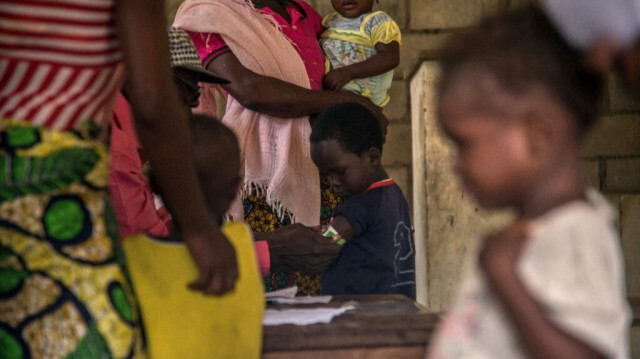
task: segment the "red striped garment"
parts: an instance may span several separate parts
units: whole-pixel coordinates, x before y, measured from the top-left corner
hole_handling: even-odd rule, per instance
[[[58,130],[72,129],[88,119],[105,125],[110,120],[115,96],[119,90],[124,74],[120,49],[115,29],[113,0],[1,0],[0,5],[0,117],[24,121]]]

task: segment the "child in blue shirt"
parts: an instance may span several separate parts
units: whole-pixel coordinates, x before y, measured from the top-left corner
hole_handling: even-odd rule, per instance
[[[327,176],[334,191],[347,200],[335,209],[330,228],[345,242],[344,247],[335,261],[326,269],[321,278],[323,294],[370,294],[397,293],[415,299],[415,255],[413,237],[407,202],[400,189],[387,174],[381,164],[383,137],[378,120],[364,107],[354,103],[345,103],[334,106],[320,114],[313,127],[310,139],[312,159],[321,172]]]

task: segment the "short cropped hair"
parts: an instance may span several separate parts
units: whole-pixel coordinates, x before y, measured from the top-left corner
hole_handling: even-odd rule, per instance
[[[218,120],[206,115],[200,114],[192,114],[190,117],[190,127],[194,144],[198,145],[203,143],[209,146],[215,146],[223,152],[239,152],[239,147],[236,136],[233,131]]]
[[[577,126],[583,134],[597,119],[600,109],[603,84],[603,80],[601,76],[589,70],[583,65],[580,52],[570,46],[556,30],[539,7],[532,5],[527,5],[520,8],[486,19],[476,26],[454,35],[440,51],[438,59],[441,65],[441,74],[439,82],[440,94],[449,87],[459,71],[471,68],[477,68],[494,76],[499,85],[508,93],[518,96],[535,86],[541,86],[570,111],[577,122]]]
[[[335,139],[346,150],[352,153],[360,155],[372,147],[378,148],[382,152],[383,144],[383,139],[381,126],[375,116],[365,107],[356,103],[343,103],[330,107],[319,115],[312,129],[310,140],[312,143],[331,139]]]
[[[215,158],[210,159],[209,165],[214,168],[221,166],[227,161],[239,161],[240,157],[240,150],[236,135],[231,129],[223,124],[218,120],[206,115],[200,114],[193,114],[190,118],[190,127],[195,151],[204,146],[211,148],[216,155]],[[199,155],[196,152],[196,157]]]

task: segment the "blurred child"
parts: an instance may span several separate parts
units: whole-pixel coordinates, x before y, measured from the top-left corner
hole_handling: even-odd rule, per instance
[[[331,0],[331,4],[336,11],[324,18],[322,24],[327,28],[321,36],[320,43],[326,58],[328,71],[324,78],[324,85],[326,89],[350,91],[368,98],[378,106],[385,106],[389,100],[387,93],[393,79],[393,69],[399,65],[399,46],[401,42],[401,34],[397,25],[389,15],[382,11],[372,12],[373,0]]]
[[[578,55],[558,35],[538,8],[528,7],[484,21],[476,28],[454,37],[442,51],[438,109],[440,126],[458,149],[455,168],[467,192],[484,208],[513,208],[518,218],[502,229],[485,237],[466,269],[458,297],[442,323],[429,347],[429,358],[590,358],[594,357],[627,358],[629,315],[619,240],[614,224],[614,211],[597,191],[585,188],[579,157],[580,144],[585,132],[598,116],[602,78],[584,71]]]
[[[407,202],[400,189],[387,174],[381,164],[383,138],[380,127],[375,117],[363,106],[353,103],[345,103],[333,107],[320,114],[310,136],[312,159],[321,172],[327,176],[334,192],[348,199],[334,210],[330,229],[337,240],[346,242],[336,261],[326,269],[321,278],[323,294],[366,294],[399,293],[415,299],[414,249],[413,236]]]
[[[191,115],[191,124],[195,163],[202,193],[211,213],[212,217],[217,218],[221,226],[225,214],[236,195],[242,182],[240,151],[236,137],[233,131],[219,121],[205,115]],[[170,236],[175,236],[180,229],[176,228]],[[174,238],[179,239],[179,235]]]
[[[264,304],[262,281],[257,269],[252,233],[249,226],[241,222],[229,222],[222,224],[222,219],[235,196],[241,183],[239,146],[234,133],[220,122],[207,116],[195,115],[191,117],[191,124],[195,163],[202,193],[212,216],[218,220],[223,232],[234,246],[238,258],[239,279],[234,290],[225,296],[209,297],[184,288],[184,283],[192,279],[197,272],[186,246],[181,243],[181,230],[176,223],[168,237],[154,239],[142,235],[129,237],[123,244],[127,257],[136,259],[128,261],[132,280],[139,299],[150,355],[154,358],[259,358],[261,354],[261,333]]]

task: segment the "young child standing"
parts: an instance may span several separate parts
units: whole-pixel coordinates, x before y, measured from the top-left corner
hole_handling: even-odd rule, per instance
[[[326,29],[321,36],[320,43],[326,58],[328,71],[323,80],[325,88],[337,91],[342,90],[350,91],[371,99],[377,106],[385,106],[389,100],[387,93],[393,79],[393,69],[399,65],[399,48],[401,41],[401,34],[398,26],[389,15],[382,11],[372,12],[373,0],[331,0],[331,4],[336,11],[324,18],[322,24]]]
[[[347,200],[334,210],[330,230],[346,242],[336,261],[326,269],[321,278],[323,294],[362,294],[399,293],[415,299],[415,273],[413,233],[411,226],[407,202],[400,189],[387,174],[381,164],[383,138],[380,126],[375,117],[363,106],[353,103],[345,103],[333,107],[320,114],[312,130],[310,138],[312,159],[321,172],[327,176],[334,191]]]
[[[223,217],[237,193],[242,180],[239,147],[236,137],[230,129],[215,119],[202,115],[193,115],[191,119],[193,154],[200,186],[205,201],[212,217],[217,218],[222,231],[234,247],[238,261],[239,278],[233,291],[223,296],[204,296],[200,293],[185,288],[184,284],[196,276],[197,270],[189,255],[188,248],[181,242],[182,232],[176,224],[167,238],[151,238],[144,235],[130,236],[122,244],[128,259],[136,258],[127,262],[133,284],[139,300],[150,356],[157,359],[168,358],[257,358],[261,357],[262,321],[264,307],[263,286],[256,262],[252,232],[248,225],[242,222],[228,222],[223,224]]]
[[[485,237],[477,252],[470,258],[458,297],[437,332],[429,347],[429,358],[627,358],[629,315],[619,240],[614,225],[614,211],[597,191],[585,188],[579,157],[580,144],[584,134],[597,117],[602,83],[600,78],[583,70],[578,54],[565,44],[538,8],[528,7],[487,20],[472,30],[454,37],[442,51],[438,109],[440,126],[458,148],[455,168],[467,192],[484,208],[513,208],[518,218],[502,229]]]

